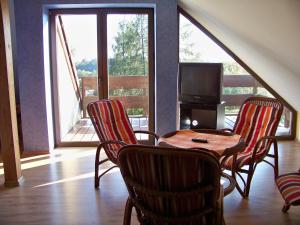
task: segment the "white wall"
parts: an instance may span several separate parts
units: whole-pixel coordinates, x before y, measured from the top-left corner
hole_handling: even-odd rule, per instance
[[[77,98],[75,90],[72,82],[71,75],[72,74],[70,64],[68,64],[68,57],[64,50],[64,46],[57,34],[57,73],[58,97],[58,101],[60,131],[60,138],[62,139],[72,128],[76,123],[80,120],[81,116],[79,99]]]
[[[43,30],[48,28],[43,22],[43,15],[47,17],[47,7],[62,7],[66,8],[75,7],[111,7],[114,3],[124,7],[149,7],[154,8],[155,14],[155,87],[156,103],[155,101],[156,133],[163,134],[172,131],[176,129],[177,76],[178,52],[177,2],[177,0],[69,0],[14,0],[15,6],[16,28],[17,54],[17,70],[19,77],[19,88],[21,108],[23,139],[25,150],[46,150],[51,149],[51,133],[52,120],[47,97],[51,95],[51,90],[48,89],[48,81],[51,80],[51,75],[48,70],[44,61],[44,48],[46,47],[43,42],[45,39]]]
[[[255,0],[251,1],[241,0],[231,0],[223,1],[213,0],[209,1],[201,0],[180,0],[179,5],[196,19],[238,56],[251,68],[270,86],[298,111],[300,110],[300,103],[299,99],[300,95],[300,59],[299,55],[300,49],[300,1],[294,0],[277,1],[271,0]]]

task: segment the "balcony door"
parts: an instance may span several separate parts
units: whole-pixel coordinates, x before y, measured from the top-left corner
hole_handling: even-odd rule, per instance
[[[154,130],[154,110],[153,71],[154,66],[153,35],[153,10],[149,9],[77,9],[67,10],[51,10],[51,32],[54,106],[55,122],[55,137],[57,146],[77,146],[94,145],[98,143],[98,139],[88,115],[86,108],[88,103],[100,99],[118,99],[122,101],[127,111],[131,123],[134,130]],[[150,142],[148,135],[142,135],[136,137],[143,142]]]

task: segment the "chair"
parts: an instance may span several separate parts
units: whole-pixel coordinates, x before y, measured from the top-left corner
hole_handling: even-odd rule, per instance
[[[96,132],[100,141],[100,143],[97,148],[95,160],[95,188],[99,188],[100,179],[104,174],[118,165],[117,155],[119,150],[121,146],[128,144],[139,144],[135,136],[135,133],[143,133],[148,134],[158,139],[159,137],[155,133],[148,131],[133,131],[127,114],[124,108],[122,103],[118,100],[99,100],[88,104],[87,109],[89,115]],[[115,165],[106,170],[101,174],[99,176],[99,165],[109,160],[115,164]],[[107,155],[107,159],[100,160],[100,154],[102,147]]]
[[[149,225],[159,224],[168,225],[173,225],[178,224],[183,225],[206,225],[224,224],[223,213],[223,192],[227,195],[234,189],[235,185],[234,179],[225,174],[225,177],[229,179],[230,185],[224,191],[220,184],[221,170],[220,164],[216,156],[206,150],[194,150],[156,146],[128,145],[121,148],[118,158],[120,170],[128,190],[129,196],[126,202],[123,225],[131,225],[131,218],[132,208],[135,207],[140,224]]]
[[[233,175],[236,179],[236,175],[238,175],[243,183],[244,187],[243,189],[237,182],[237,189],[244,198],[248,197],[250,189],[251,181],[257,165],[261,162],[266,162],[274,168],[275,177],[278,177],[278,152],[277,141],[275,137],[276,130],[282,114],[283,108],[283,104],[276,99],[263,97],[249,97],[242,105],[239,112],[232,132],[241,135],[245,142],[246,148],[237,154],[236,159],[232,156],[225,160],[223,166],[225,168],[233,171]],[[269,149],[273,143],[274,149],[274,154],[269,153]],[[273,158],[274,162],[273,164],[265,159],[267,157]],[[246,174],[246,178],[241,177],[243,173]]]
[[[300,205],[300,168],[299,171],[294,173],[290,173],[281,175],[276,178],[276,183],[279,190],[282,196],[285,201],[285,203],[282,209],[282,211],[286,213],[289,209],[291,205]]]

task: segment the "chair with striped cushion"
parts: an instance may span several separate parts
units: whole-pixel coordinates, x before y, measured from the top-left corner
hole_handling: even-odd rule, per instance
[[[242,104],[233,129],[232,132],[241,135],[247,146],[243,151],[237,154],[236,158],[232,157],[226,159],[223,165],[226,169],[232,169],[234,176],[238,175],[243,183],[244,187],[237,185],[238,190],[244,198],[248,197],[250,189],[251,181],[257,165],[263,161],[274,167],[275,178],[278,176],[278,157],[277,142],[275,136],[276,130],[282,114],[283,108],[283,104],[276,99],[263,97],[250,97]],[[274,149],[274,153],[272,154],[268,151],[273,143]],[[270,156],[274,160],[273,164],[265,159]],[[241,175],[246,174],[246,178]]]
[[[159,224],[168,225],[185,225],[189,224],[206,225],[224,225],[223,212],[223,197],[230,193],[234,189],[235,185],[234,179],[226,174],[223,174],[218,160],[216,156],[206,150],[196,149],[192,150],[157,146],[128,145],[121,148],[118,159],[121,173],[127,187],[129,195],[125,208],[124,221],[123,225],[130,225],[131,219],[132,208],[135,207],[140,224],[149,225]],[[229,180],[230,185],[224,190],[219,181],[222,175]]]
[[[95,188],[99,188],[100,178],[107,172],[117,166],[117,158],[118,152],[121,146],[129,144],[139,144],[135,136],[135,133],[144,133],[153,136],[158,140],[158,136],[154,133],[149,131],[134,131],[130,123],[128,116],[124,107],[120,100],[105,100],[107,99],[88,103],[87,110],[93,125],[100,141],[100,143],[97,148],[95,160]],[[115,165],[111,167],[99,175],[99,165],[109,160],[115,164]],[[100,160],[100,154],[102,148],[108,157],[106,159]]]
[[[289,209],[291,205],[300,205],[300,170],[299,168],[299,172],[293,173],[284,174],[277,177],[276,182],[278,188],[282,196],[285,201],[285,204],[282,209],[283,212],[287,212]]]

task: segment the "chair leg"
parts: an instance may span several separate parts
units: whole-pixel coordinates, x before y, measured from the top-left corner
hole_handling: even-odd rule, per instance
[[[125,208],[124,216],[123,225],[130,225],[131,223],[131,217],[133,205],[130,199],[130,197],[128,197]]]
[[[99,167],[100,163],[99,162],[100,156],[100,152],[102,148],[101,146],[98,146],[96,153],[95,160],[95,172],[94,181],[94,185],[96,189],[99,188],[100,179],[99,176]]]
[[[274,159],[274,172],[275,180],[278,176],[279,167],[278,164],[278,146],[277,141],[275,141],[273,142],[274,150],[274,157],[273,155]]]
[[[239,176],[245,187],[246,185],[246,184],[241,174],[239,174],[239,172],[234,168],[232,168],[232,176],[236,182],[236,187],[238,191],[243,198],[246,198],[244,192],[244,191],[239,184],[238,180],[237,179],[237,175]]]
[[[282,209],[282,212],[287,213],[288,209],[289,211],[290,205],[286,203],[285,204]]]
[[[249,169],[247,178],[246,185],[244,189],[244,198],[248,198],[250,190],[251,182],[253,177],[254,171],[254,164],[252,163],[249,167]]]

